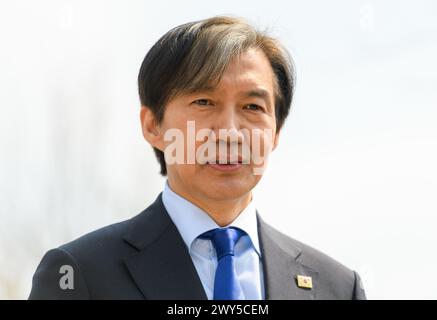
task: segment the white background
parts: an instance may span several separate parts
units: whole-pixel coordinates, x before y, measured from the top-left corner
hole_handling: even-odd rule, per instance
[[[129,218],[146,208],[162,189],[164,181],[158,174],[159,168],[151,149],[141,137],[136,77],[143,58],[153,43],[170,28],[186,22],[221,14],[230,14],[245,17],[258,26],[270,28],[271,34],[282,40],[293,56],[297,67],[297,88],[292,112],[282,133],[279,148],[274,152],[267,172],[254,192],[262,216],[281,231],[330,255],[361,274],[369,299],[437,299],[437,218],[437,61],[437,6],[435,1],[236,1],[145,1],[72,0],[34,1],[0,0],[0,299],[26,299],[30,290],[31,278],[42,256],[46,251],[102,226]]]

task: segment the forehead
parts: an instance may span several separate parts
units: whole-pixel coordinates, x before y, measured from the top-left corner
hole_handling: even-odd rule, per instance
[[[255,97],[269,98],[274,96],[274,74],[269,61],[265,54],[259,49],[250,49],[245,52],[231,59],[227,65],[219,81],[211,79],[208,83],[203,83],[196,87],[186,91],[184,93],[189,95],[190,93],[203,92],[213,93],[240,92],[251,93],[248,95]]]
[[[191,96],[200,93],[216,94],[223,97],[228,95],[237,96],[242,96],[259,97],[274,104],[275,96],[275,75],[270,64],[270,61],[261,49],[253,48],[249,48],[238,56],[234,56],[225,66],[220,78],[209,75],[209,79],[204,72],[203,81],[186,82],[186,87],[175,90],[170,96],[170,100],[180,97],[191,98]]]

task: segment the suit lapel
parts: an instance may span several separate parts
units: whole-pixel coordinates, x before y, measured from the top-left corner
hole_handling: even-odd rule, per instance
[[[291,300],[314,299],[318,280],[318,273],[312,269],[296,261],[302,251],[297,245],[292,244],[286,236],[280,233],[262,220],[257,213],[258,223],[258,229],[264,274],[265,296],[265,300]],[[296,278],[298,275],[309,276],[312,278],[312,289],[307,289],[298,287]]]
[[[185,299],[206,300],[207,298],[200,280],[187,248],[176,227],[169,216],[162,202],[161,193],[152,205],[132,220],[131,228],[124,238],[129,243],[139,251],[124,261],[134,281],[146,299],[172,299],[181,300]]]
[[[207,297],[187,248],[176,227],[169,216],[162,202],[162,192],[157,198],[154,203],[137,216],[132,219],[129,231],[123,239],[139,251],[124,260],[125,264],[138,288],[147,299],[206,300]],[[312,269],[298,262],[297,259],[302,251],[298,246],[290,242],[289,238],[279,232],[263,221],[257,212],[258,229],[264,276],[265,296],[266,300],[280,300],[314,299],[318,280],[318,273]],[[297,275],[311,276],[313,284],[313,289],[305,289],[298,287],[296,279]]]

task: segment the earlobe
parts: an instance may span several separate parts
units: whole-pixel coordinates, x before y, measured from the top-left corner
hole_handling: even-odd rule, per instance
[[[274,141],[272,151],[275,150],[279,142],[279,132],[276,132],[274,139]]]
[[[156,124],[156,120],[153,113],[149,108],[145,106],[141,106],[140,114],[140,118],[143,136],[152,146],[161,150],[162,148],[162,142],[159,125]]]

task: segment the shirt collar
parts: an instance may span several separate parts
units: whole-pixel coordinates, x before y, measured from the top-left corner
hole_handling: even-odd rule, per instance
[[[162,196],[162,200],[165,207],[173,222],[176,226],[188,249],[191,250],[191,244],[199,235],[209,230],[221,227],[206,213],[206,212],[173,191],[168,184],[168,180],[166,179]],[[240,213],[234,221],[227,226],[232,226],[240,228],[248,234],[251,240],[252,244],[259,256],[261,256],[259,244],[257,223],[256,210],[253,198],[248,206]]]

